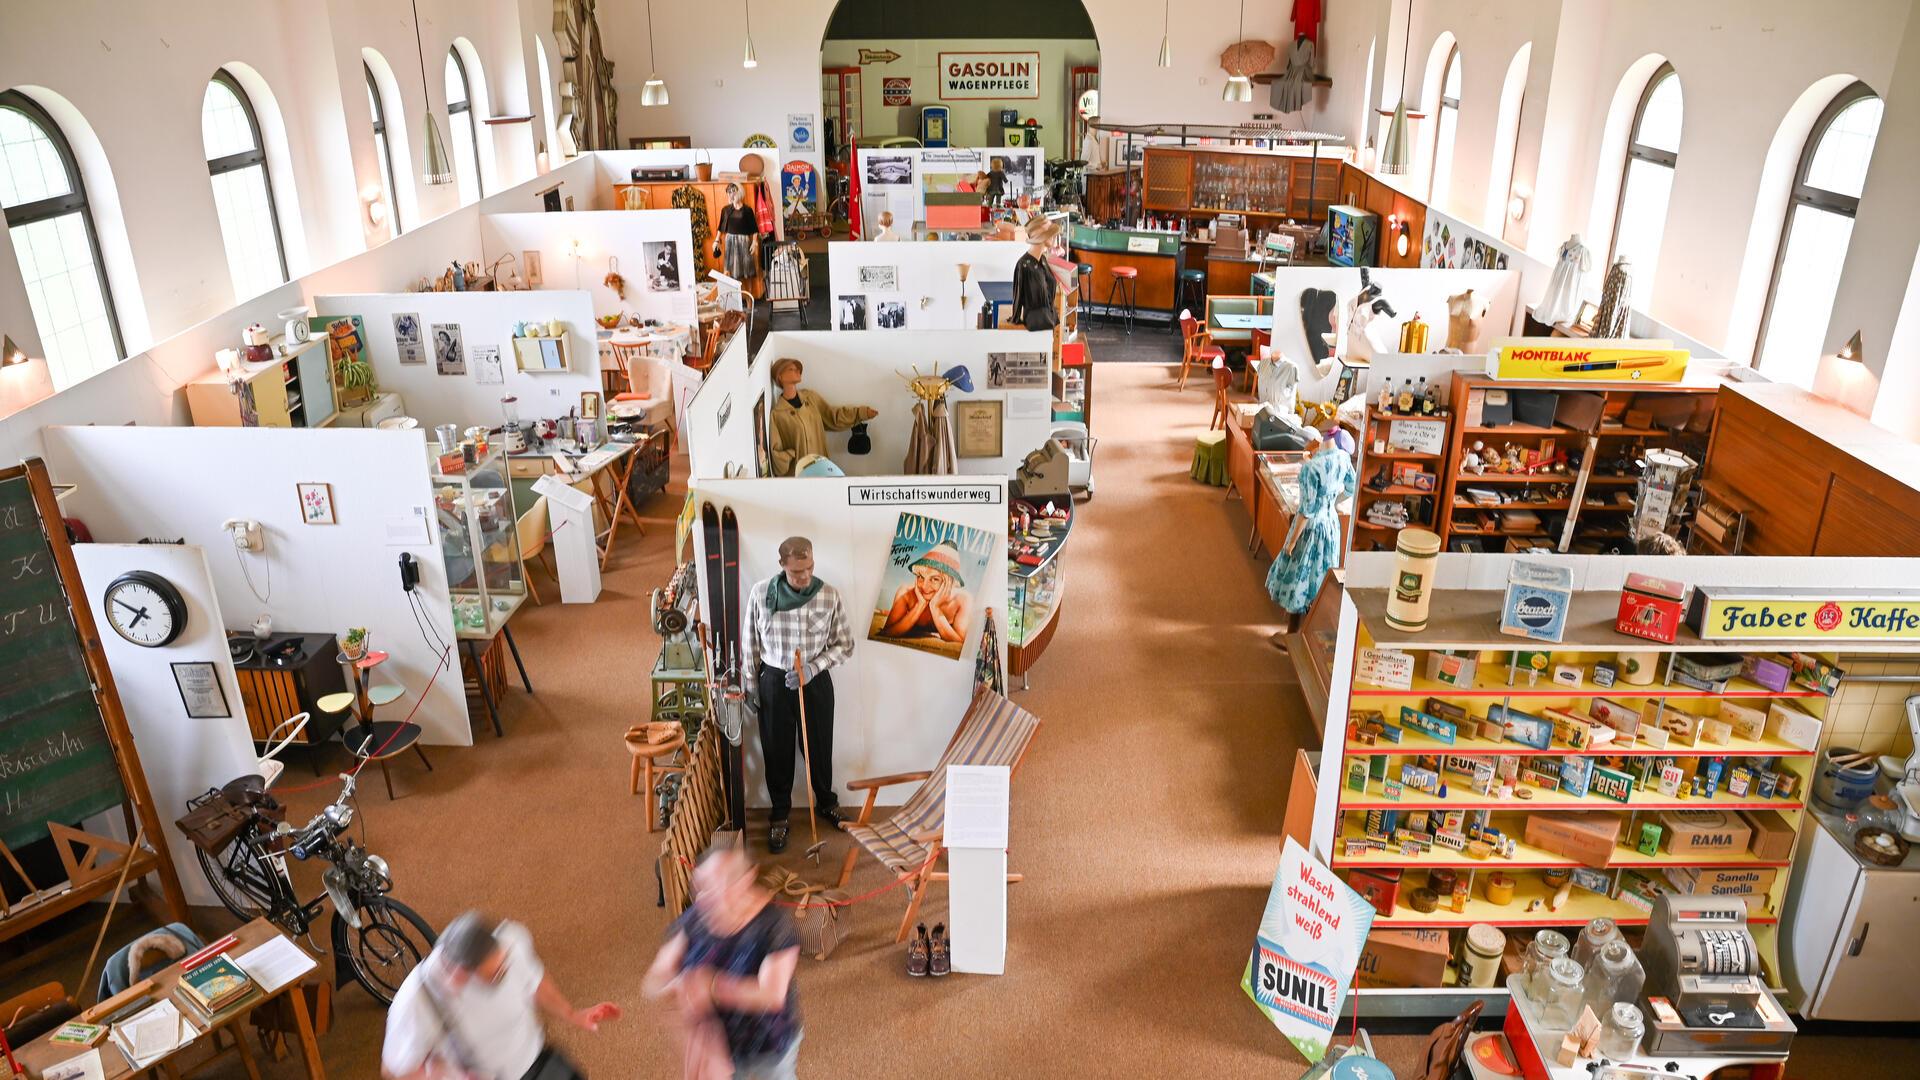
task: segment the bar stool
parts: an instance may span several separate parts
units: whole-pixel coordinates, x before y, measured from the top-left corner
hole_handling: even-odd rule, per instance
[[[1109,320],[1114,317],[1116,296],[1125,301],[1124,318],[1126,333],[1130,336],[1137,305],[1137,268],[1125,265],[1117,265],[1110,269],[1111,282],[1106,304]]]
[[[1199,269],[1182,269],[1178,276],[1178,294],[1176,300],[1176,307],[1204,311],[1206,291],[1206,271]]]
[[[685,729],[681,729],[664,742],[648,742],[646,725],[636,725],[625,733],[624,742],[632,758],[630,770],[630,794],[644,795],[646,802],[647,824],[650,833],[666,823],[658,822],[658,802],[655,789],[657,773],[685,772],[685,764],[656,764],[657,760],[676,753],[686,747]]]

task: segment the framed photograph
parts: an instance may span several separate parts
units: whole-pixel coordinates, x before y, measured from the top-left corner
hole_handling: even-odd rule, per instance
[[[1592,301],[1583,302],[1577,313],[1573,322],[1574,329],[1587,334],[1592,333],[1597,316],[1597,305]]]
[[[467,373],[462,330],[460,324],[430,324],[437,373],[444,376],[462,376]]]
[[[862,266],[857,268],[858,284],[863,292],[890,292],[897,291],[899,287],[899,270],[897,266],[888,265]]]
[[[997,457],[1003,454],[1003,417],[1004,403],[997,399],[984,400],[959,400],[952,403],[955,428],[957,456],[963,458]]]
[[[473,367],[476,383],[486,385],[504,385],[504,376],[503,363],[499,346],[495,345],[476,345],[472,352]]]
[[[427,358],[419,313],[396,313],[392,316],[399,364],[408,365],[425,365]]]
[[[540,250],[528,249],[521,253],[521,264],[524,276],[529,288],[535,289],[543,287],[542,259]]]
[[[596,420],[600,418],[602,403],[602,396],[600,392],[594,391],[585,391],[580,394],[580,414],[582,418]]]
[[[894,186],[908,184],[911,180],[913,172],[913,157],[909,155],[874,155],[866,159],[865,172],[865,185],[871,187]]]
[[[678,292],[682,287],[682,277],[677,241],[643,241],[643,249],[646,266],[647,289],[651,292]]]
[[[754,408],[753,429],[757,475],[764,478],[772,475],[769,448],[768,423],[769,425],[768,394],[764,392],[757,399]]]
[[[296,487],[303,523],[309,525],[333,525],[337,522],[329,483],[316,482],[312,483],[297,483]]]
[[[897,298],[875,298],[873,303],[874,329],[905,329],[907,320],[906,303]]]
[[[1025,352],[1021,353],[988,353],[988,389],[1046,389],[1050,386],[1049,355],[1043,352]]]
[[[170,665],[180,698],[189,718],[196,719],[226,719],[232,716],[219,676],[217,666],[212,662],[175,662]]]
[[[867,298],[863,295],[842,295],[836,299],[835,316],[835,329],[840,330],[864,330],[868,328],[867,317]]]

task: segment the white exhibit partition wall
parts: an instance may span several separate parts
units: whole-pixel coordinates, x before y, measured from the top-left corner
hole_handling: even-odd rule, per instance
[[[865,456],[847,453],[848,432],[828,432],[829,457],[849,475],[890,475],[902,469],[910,438],[914,397],[905,382],[917,366],[920,374],[938,374],[960,364],[969,368],[974,390],[950,389],[947,400],[959,447],[959,405],[973,401],[1000,402],[1001,437],[998,455],[955,458],[958,474],[1008,477],[1027,454],[1041,447],[1053,432],[1051,383],[1036,388],[1004,389],[989,386],[989,356],[996,353],[1025,353],[1051,357],[1052,334],[1019,330],[952,330],[916,332],[907,337],[893,331],[776,331],[768,334],[755,358],[755,372],[762,385],[769,385],[774,361],[788,356],[804,363],[803,388],[812,389],[834,406],[868,405],[880,414],[866,425],[873,449]],[[735,407],[753,404],[752,397]]]
[[[895,232],[904,235],[908,226],[926,221],[924,196],[929,181],[941,190],[951,190],[951,178],[970,178],[976,173],[1002,167],[1008,174],[1007,195],[1010,199],[1047,183],[1044,149],[1023,147],[947,148],[900,147],[859,150],[857,155],[863,231],[868,238],[879,232],[878,217],[881,210],[893,211]]]
[[[764,362],[757,361],[749,350],[746,333],[736,333],[692,394],[682,402],[680,384],[676,381],[676,407],[681,419],[682,442],[689,456],[689,481],[738,476],[759,476],[754,429],[759,422],[753,404],[767,391],[768,383]]]
[[[179,638],[159,649],[132,644],[111,631],[99,635],[155,806],[168,834],[166,840],[182,887],[191,905],[216,906],[220,903],[195,858],[193,845],[173,822],[186,811],[186,801],[256,770],[257,756],[226,640],[223,619],[205,550],[192,545],[85,543],[72,548],[86,596],[98,600],[112,581],[131,570],[158,574],[179,589],[188,611]],[[189,714],[178,678],[195,681],[211,667],[221,700],[219,708],[201,709],[198,717]],[[117,814],[103,815],[103,832],[126,839],[124,823]],[[205,665],[177,673],[174,665]]]
[[[579,406],[581,393],[602,391],[592,306],[585,292],[569,289],[498,292],[391,293],[319,296],[315,300],[316,315],[362,317],[368,354],[379,389],[401,394],[407,415],[417,418],[424,430],[442,424],[499,426],[503,421],[501,397],[516,395],[521,419],[558,417]],[[563,371],[520,372],[515,361],[514,328],[525,321],[546,324],[556,320],[565,326],[570,367]],[[457,327],[462,371],[442,374],[437,340],[442,327]],[[416,362],[404,362],[398,339],[400,316],[409,316],[420,337]]]
[[[998,477],[892,477],[701,480],[693,484],[690,498],[733,509],[739,521],[739,579],[744,590],[778,572],[778,545],[789,536],[804,536],[813,542],[816,576],[840,592],[855,644],[849,661],[831,673],[836,702],[832,776],[843,803],[857,801],[845,788],[848,780],[931,768],[939,759],[971,700],[980,634],[980,610],[992,609],[999,642],[1004,642],[1007,595],[1006,480]],[[959,659],[868,638],[873,612],[892,597],[881,597],[898,520],[903,511],[990,533],[992,543],[983,579],[966,585],[975,598]],[[755,807],[769,806],[758,733],[750,727],[745,734],[748,803]],[[796,758],[794,798],[796,838],[805,838],[805,771]],[[695,565],[704,565],[705,539],[695,528]],[[883,804],[904,798],[905,788],[882,792]],[[702,601],[714,600],[703,588]]]
[[[881,329],[881,304],[898,305],[905,324],[884,329],[931,330],[973,329],[984,303],[981,281],[1011,282],[1015,264],[1028,247],[1018,241],[963,241],[911,242],[835,241],[827,244],[832,328],[843,328],[843,297],[860,296],[862,329]],[[964,280],[959,272],[962,266],[968,268]]]
[[[537,291],[583,289],[590,295],[593,315],[633,314],[640,319],[690,323],[696,318],[694,255],[689,211],[677,210],[617,210],[483,215],[480,220],[481,245],[488,261],[513,252],[524,264],[528,250],[540,253],[543,285]],[[656,288],[651,265],[666,244],[674,244],[673,288]],[[624,297],[606,282],[615,269],[624,281]]]
[[[454,643],[451,604],[438,536],[424,430],[102,427],[51,427],[44,432],[49,470],[56,482],[77,484],[62,509],[83,521],[101,542],[129,543],[144,537],[175,538],[204,549],[227,629],[248,630],[258,615],[268,613],[276,630],[341,634],[352,625],[370,628],[373,647],[391,653],[376,680],[401,686],[406,695],[382,711],[381,719],[398,720],[411,714],[429,744],[471,745],[472,737],[458,658],[440,645]],[[305,524],[296,484],[327,483],[337,525]],[[230,519],[256,520],[264,531],[264,552],[240,553],[222,523]],[[420,612],[401,588],[397,560],[406,551],[418,562]]]

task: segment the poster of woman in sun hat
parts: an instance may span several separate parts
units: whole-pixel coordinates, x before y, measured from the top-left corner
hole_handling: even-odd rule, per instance
[[[899,517],[868,640],[883,641],[960,660],[972,622],[974,591],[986,569],[994,540],[989,532],[904,512]]]

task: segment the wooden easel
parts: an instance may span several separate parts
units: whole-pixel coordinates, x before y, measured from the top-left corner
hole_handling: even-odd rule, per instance
[[[131,845],[52,822],[48,827],[69,878],[64,885],[42,889],[28,877],[10,850],[0,847],[7,864],[27,885],[31,894],[19,904],[0,904],[0,943],[118,889],[118,879],[158,875],[161,893],[158,915],[185,922],[188,908],[168,848],[162,822],[158,816],[66,534],[62,516],[43,461],[30,457],[20,466],[0,470],[0,482],[25,477],[68,604],[68,611],[80,644],[104,728],[125,796],[121,809],[129,837],[144,835],[148,846]]]

